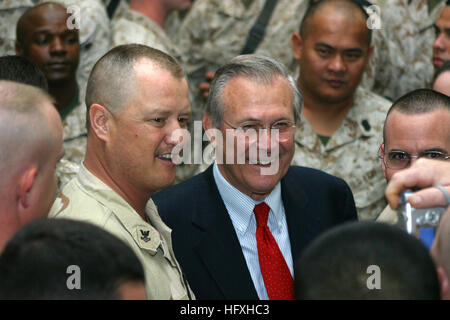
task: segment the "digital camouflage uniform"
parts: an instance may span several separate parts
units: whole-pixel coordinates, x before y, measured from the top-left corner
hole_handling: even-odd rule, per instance
[[[86,106],[84,100],[85,94],[85,90],[79,90],[75,98],[67,108],[69,112],[60,113],[62,119],[63,129],[63,143],[65,154],[64,159],[80,164],[83,160],[85,155],[87,140],[86,117]]]
[[[191,93],[195,99],[192,107],[194,120],[201,119],[205,100],[200,95],[197,85],[205,80],[204,75],[206,71],[215,71],[218,67],[237,55],[241,53],[250,31],[264,5],[265,0],[242,1],[202,0],[196,0],[183,21],[179,33],[179,48],[181,52],[183,65],[188,73],[191,83]],[[278,1],[267,27],[265,35],[255,52],[271,57],[283,63],[293,73],[298,69],[297,64],[293,57],[291,41],[292,33],[299,31],[301,21],[308,4],[308,0],[293,0],[291,1]],[[373,41],[375,50],[363,78],[363,86],[373,91],[383,93],[385,85],[389,79],[389,62],[387,58],[387,44],[383,30],[373,30]]]
[[[352,190],[358,212],[358,220],[374,220],[385,207],[387,203],[384,197],[386,184],[378,154],[378,150],[382,141],[384,120],[391,103],[387,100],[360,87],[355,92],[353,105],[346,117],[325,146],[304,116],[298,124],[295,135],[296,148],[292,164],[319,169],[343,179],[347,182]]]
[[[435,32],[433,26],[434,22],[439,18],[440,12],[445,4],[445,0],[373,0],[372,2],[380,6],[382,21],[382,26],[388,36],[392,75],[389,85],[390,91],[388,94],[394,100],[412,90],[429,86],[432,80],[434,72],[432,62],[432,48],[435,37]],[[428,6],[432,3],[432,7]]]
[[[2,0],[0,3],[0,56],[9,55],[15,55],[16,26],[17,22],[24,12],[29,8],[33,6],[37,3],[37,0]]]
[[[167,18],[164,28],[168,36],[174,43],[178,43],[179,35],[179,31],[181,27],[181,24],[184,19],[184,18],[189,11],[189,9],[188,9],[184,11],[172,11]]]
[[[115,46],[132,43],[136,43],[146,45],[160,50],[170,55],[179,60],[180,56],[178,48],[167,35],[164,29],[151,19],[148,17],[134,10],[130,9],[129,4],[122,0],[117,9],[111,22],[113,38],[112,39],[112,45]]]
[[[77,173],[81,163],[84,159],[87,141],[87,130],[85,126],[86,120],[86,107],[84,101],[84,91],[77,91],[77,94],[64,112],[60,112],[63,128],[63,139],[64,155],[57,165],[56,170],[56,174],[58,181],[58,193]]]
[[[79,33],[80,39],[80,61],[77,73],[78,82],[81,86],[85,86],[92,67],[99,58],[110,49],[110,33],[109,22],[104,5],[100,0],[53,0],[53,2],[59,2],[66,6],[75,5],[80,9]],[[32,7],[36,4],[47,1],[39,0],[0,0],[0,56],[7,55],[15,55],[16,26],[17,22],[21,16],[28,8]],[[69,24],[75,21],[70,20]]]
[[[66,218],[84,221],[98,226],[113,234],[130,246],[141,262],[145,273],[147,298],[153,300],[185,300],[190,297],[195,298],[192,292],[183,278],[183,274],[172,249],[171,230],[162,221],[152,200],[150,198],[146,206],[146,216],[145,220],[119,195],[81,165],[79,172],[76,177],[67,184],[56,199],[49,213],[49,218]]]
[[[80,164],[67,160],[63,158],[57,164],[56,168],[57,186],[57,191],[58,195],[59,193],[62,189],[69,181],[75,177],[79,170],[80,166]]]

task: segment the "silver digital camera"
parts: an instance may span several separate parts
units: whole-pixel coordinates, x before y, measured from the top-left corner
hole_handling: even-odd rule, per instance
[[[435,230],[439,223],[441,216],[447,208],[443,207],[434,207],[422,209],[419,209],[412,207],[408,200],[415,191],[408,189],[401,192],[399,196],[399,200],[398,215],[402,218],[404,225],[405,229],[409,234],[413,235],[419,239],[421,239],[421,230],[425,228],[431,228]]]

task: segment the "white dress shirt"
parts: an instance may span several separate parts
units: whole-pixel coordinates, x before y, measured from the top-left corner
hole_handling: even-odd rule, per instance
[[[253,210],[255,205],[264,201],[256,201],[244,194],[233,186],[224,178],[215,162],[213,166],[213,173],[216,184],[234,227],[244,255],[248,269],[251,275],[257,294],[261,300],[268,300],[268,296],[261,273],[258,256],[258,252],[256,238],[256,219]],[[284,258],[291,273],[293,276],[293,265],[291,249],[285,213],[281,195],[281,185],[279,182],[272,191],[264,200],[270,208],[267,224],[282,253]]]

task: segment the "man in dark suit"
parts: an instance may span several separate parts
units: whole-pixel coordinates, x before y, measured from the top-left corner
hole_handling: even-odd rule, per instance
[[[308,243],[323,231],[344,221],[355,220],[357,215],[352,194],[348,186],[343,180],[313,169],[290,166],[294,151],[295,124],[300,118],[302,99],[295,82],[288,74],[282,65],[271,59],[255,55],[244,55],[235,58],[218,70],[212,82],[203,123],[204,129],[216,151],[216,161],[206,171],[185,182],[159,192],[153,198],[162,217],[172,229],[174,251],[198,299],[293,299],[293,263]]]

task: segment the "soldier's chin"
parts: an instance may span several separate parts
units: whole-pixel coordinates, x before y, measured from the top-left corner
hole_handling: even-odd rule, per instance
[[[72,80],[75,79],[75,75],[71,74],[72,73],[60,72],[50,72],[52,73],[47,73],[46,76],[47,80],[50,85],[54,85],[60,83],[64,83]]]

